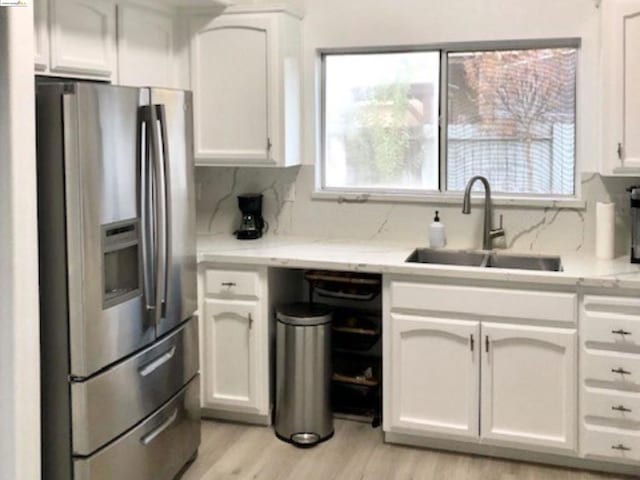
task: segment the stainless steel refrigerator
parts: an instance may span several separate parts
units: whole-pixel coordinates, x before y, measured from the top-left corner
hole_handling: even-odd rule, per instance
[[[37,135],[41,326],[43,479],[50,480],[161,480],[175,478],[196,455],[200,441],[196,267],[191,92],[150,88],[127,88],[87,82],[40,84],[37,88]]]

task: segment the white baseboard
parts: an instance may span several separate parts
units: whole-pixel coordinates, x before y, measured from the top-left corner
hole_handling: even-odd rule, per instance
[[[205,408],[201,408],[201,417],[204,419],[211,419],[243,423],[265,426],[269,426],[272,424],[271,419],[271,415],[264,415],[252,414],[222,410]]]
[[[527,462],[559,466],[563,467],[628,475],[638,478],[640,467],[635,465],[593,460],[576,457],[549,454],[476,443],[469,443],[457,441],[418,437],[412,435],[384,432],[384,441],[388,443],[421,447],[438,450],[509,459]]]

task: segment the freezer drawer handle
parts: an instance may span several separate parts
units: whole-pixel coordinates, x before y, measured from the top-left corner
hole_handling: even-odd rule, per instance
[[[622,368],[616,368],[611,370],[612,374],[613,373],[624,375],[629,375],[632,373]]]
[[[170,417],[154,430],[143,436],[140,440],[143,446],[147,446],[173,424],[176,419],[178,415],[178,409],[176,408]]]
[[[146,365],[140,368],[139,373],[143,377],[148,375],[167,362],[173,358],[176,352],[176,348],[174,345],[170,350],[155,359]]]
[[[622,444],[617,444],[619,445],[613,445],[611,448],[615,450],[624,451],[629,451],[632,449]]]
[[[617,330],[612,330],[612,334],[622,335],[624,336],[631,335],[631,332],[623,330],[624,329],[619,329]]]
[[[632,410],[622,405],[618,405],[620,406],[612,406],[612,410],[621,412],[625,412],[629,413],[633,411]]]

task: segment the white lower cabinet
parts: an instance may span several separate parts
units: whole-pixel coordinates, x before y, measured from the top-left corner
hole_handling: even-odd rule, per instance
[[[390,330],[391,370],[389,379],[391,396],[389,400],[391,408],[389,423],[392,430],[408,433],[434,433],[474,438],[478,437],[478,425],[479,358],[478,354],[479,322],[452,320],[428,317],[391,314]]]
[[[222,282],[228,284],[235,284],[234,278],[240,278],[241,274],[251,275],[257,284],[250,289],[234,291],[231,286],[227,291],[214,290],[212,285],[203,285],[204,298],[201,304],[201,352],[202,404],[205,415],[225,418],[225,412],[232,415],[247,415],[249,420],[268,422],[270,412],[269,325],[266,291],[266,279],[263,271],[245,270],[236,272],[226,269],[222,270],[207,270],[201,277],[205,283]]]
[[[575,451],[576,447],[577,413],[576,391],[577,387],[576,351],[577,335],[575,330],[569,329],[488,323],[482,323],[483,343],[481,397],[481,437],[508,447],[515,443]]]
[[[205,301],[204,336],[203,342],[206,366],[204,380],[204,405],[213,408],[229,408],[258,414],[262,412],[261,378],[260,371],[261,365],[257,349],[260,333],[258,324],[258,307],[256,302],[228,302],[209,299]]]
[[[514,302],[523,292],[506,288],[500,290],[504,301],[509,302],[509,316],[502,317],[494,307],[489,318],[491,296],[483,294],[483,288],[437,285],[440,295],[423,304],[411,297],[411,292],[417,292],[428,282],[410,281],[400,277],[385,281],[384,348],[385,361],[384,406],[384,431],[390,433],[440,441],[450,440],[576,456],[577,447],[577,332],[575,326],[577,314],[576,294],[565,294],[569,305],[560,323],[556,320],[552,327],[546,315],[537,320],[529,304]],[[466,299],[459,314],[452,308],[451,295]],[[548,292],[550,302],[555,302],[562,293]],[[536,292],[539,302],[545,302],[545,291]]]
[[[640,463],[640,300],[633,293],[632,296],[584,295],[580,324],[581,342],[580,356],[581,360],[580,387],[581,410],[580,417],[580,452],[586,458],[636,466]]]

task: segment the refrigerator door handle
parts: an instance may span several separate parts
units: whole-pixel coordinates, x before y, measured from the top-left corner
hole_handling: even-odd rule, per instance
[[[166,243],[167,235],[166,212],[166,190],[164,166],[164,162],[161,157],[162,153],[162,149],[158,131],[159,123],[158,110],[153,106],[150,108],[151,118],[149,131],[152,148],[154,189],[154,194],[156,202],[155,221],[155,236],[156,240],[155,247],[156,270],[155,275],[155,322],[157,326],[164,314],[164,306],[166,287]]]
[[[155,294],[154,289],[156,264],[150,260],[154,257],[153,226],[150,222],[154,215],[154,208],[152,182],[151,176],[152,172],[152,166],[150,162],[150,144],[149,140],[150,112],[149,107],[141,107],[138,124],[138,134],[139,148],[138,152],[140,165],[140,213],[142,229],[141,241],[142,255],[142,269],[144,300],[147,315],[153,315],[155,308]]]
[[[160,124],[161,138],[163,176],[164,184],[164,236],[164,285],[162,301],[163,307],[166,306],[171,275],[172,261],[172,248],[170,231],[172,233],[171,188],[170,163],[170,155],[169,151],[166,112],[165,105],[161,104],[156,106],[158,119]]]
[[[178,409],[175,409],[171,415],[161,424],[154,430],[143,436],[140,440],[142,445],[147,446],[151,443],[166,430],[174,423],[178,416]]]

